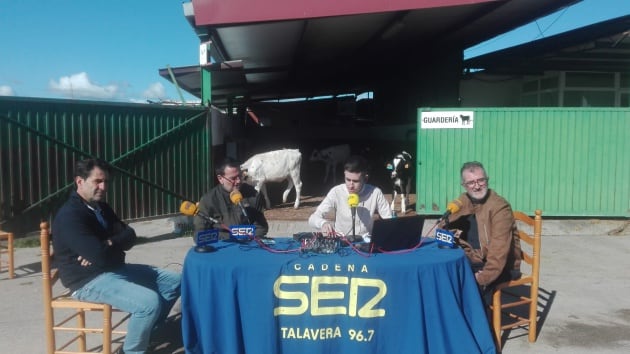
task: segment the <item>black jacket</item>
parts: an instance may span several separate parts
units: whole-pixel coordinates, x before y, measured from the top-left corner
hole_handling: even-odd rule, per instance
[[[249,219],[243,215],[242,211],[238,205],[234,205],[230,199],[230,195],[220,184],[213,188],[201,198],[198,208],[200,214],[204,214],[217,220],[229,228],[230,225],[239,225],[252,224],[256,226],[255,236],[259,237],[267,234],[268,230],[268,224],[264,214],[264,199],[253,187],[247,184],[240,185],[240,191],[243,196],[242,204],[245,209]],[[221,230],[219,236],[220,240],[229,238],[229,232],[221,229],[219,225],[214,225],[198,216],[194,220],[195,230],[203,230],[212,228],[216,228]]]
[[[103,228],[96,217],[95,213],[74,190],[64,205],[58,210],[52,225],[52,239],[54,256],[53,260],[54,264],[59,270],[59,275],[63,285],[73,291],[79,288],[103,272],[109,271],[125,263],[125,251],[130,249],[134,244],[136,237],[135,231],[130,227],[122,222],[108,204],[103,202],[98,203],[107,222],[107,229]],[[78,260],[79,256],[91,262],[91,266],[82,266]],[[112,240],[112,245],[108,246],[107,239]]]

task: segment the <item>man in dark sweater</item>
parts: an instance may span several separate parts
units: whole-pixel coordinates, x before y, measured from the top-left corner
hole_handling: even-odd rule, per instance
[[[170,310],[180,293],[180,274],[146,265],[125,263],[125,252],[133,246],[136,239],[135,231],[120,220],[110,206],[104,201],[109,175],[109,165],[104,161],[96,159],[88,159],[76,162],[74,182],[76,187],[65,204],[58,211],[53,222],[52,230],[54,261],[59,270],[60,279],[65,287],[69,288],[74,298],[84,301],[110,304],[114,307],[131,314],[127,336],[123,347],[125,354],[146,353],[152,329],[167,317]]]
[[[204,230],[212,228],[216,228],[220,230],[219,239],[225,239],[229,238],[229,230],[225,230],[231,225],[256,225],[255,236],[260,237],[265,236],[268,231],[268,224],[264,214],[264,198],[250,185],[243,183],[240,164],[230,159],[227,159],[215,169],[216,176],[219,184],[214,187],[202,197],[199,203],[199,210],[200,214],[205,214],[219,221],[220,225],[215,225],[199,217],[194,219],[195,230]],[[240,192],[242,199],[239,205],[233,202],[233,193],[236,191]]]

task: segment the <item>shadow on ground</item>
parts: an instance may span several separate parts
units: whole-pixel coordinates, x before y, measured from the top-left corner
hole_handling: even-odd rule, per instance
[[[165,323],[165,324],[152,339],[151,344],[151,349],[148,353],[157,354],[176,354],[185,353],[182,336],[181,325],[181,313],[176,315],[169,317]]]

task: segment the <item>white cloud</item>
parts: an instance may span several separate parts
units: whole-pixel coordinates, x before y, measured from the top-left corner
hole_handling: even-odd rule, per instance
[[[161,83],[157,82],[150,84],[149,86],[143,93],[143,97],[149,100],[162,100],[166,99],[166,92],[165,88]]]
[[[51,80],[49,86],[52,90],[60,93],[64,96],[72,98],[83,98],[106,99],[114,98],[118,93],[119,86],[115,85],[109,85],[101,86],[91,82],[86,72],[82,72],[80,73],[62,77],[57,81]]]
[[[5,85],[1,85],[3,86],[0,86],[0,96],[14,96],[14,94],[13,89],[9,86]]]

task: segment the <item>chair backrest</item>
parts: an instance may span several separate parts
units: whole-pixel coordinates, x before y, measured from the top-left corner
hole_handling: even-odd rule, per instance
[[[52,287],[57,279],[56,270],[52,269],[52,262],[53,254],[51,246],[51,237],[50,230],[48,222],[40,222],[40,242],[42,273],[42,277],[44,281],[44,289],[50,288],[52,291]]]
[[[54,311],[51,304],[53,299],[52,288],[57,279],[57,272],[51,270],[52,257],[50,243],[50,230],[48,222],[40,222],[40,244],[41,256],[42,278],[43,300],[45,323],[45,327],[47,332],[47,348],[55,348],[55,338],[53,333]]]
[[[521,248],[523,261],[531,267],[531,271],[529,274],[535,284],[531,284],[538,287],[538,279],[540,267],[541,233],[542,234],[542,210],[536,210],[535,215],[533,219],[524,213],[519,211],[514,211],[513,216],[517,222],[518,232],[519,238],[521,242]],[[531,227],[531,234],[527,232],[518,226],[518,222],[521,222]],[[523,247],[523,243],[529,245],[527,248]]]
[[[13,233],[7,232],[0,230],[0,241],[4,241],[3,242],[0,246],[0,270],[6,265],[8,269],[9,274],[9,278],[14,278],[14,270],[13,257],[14,247],[13,243],[14,241],[14,237]],[[7,254],[7,258],[5,261],[2,257],[3,254]],[[6,240],[6,246],[4,243]]]

